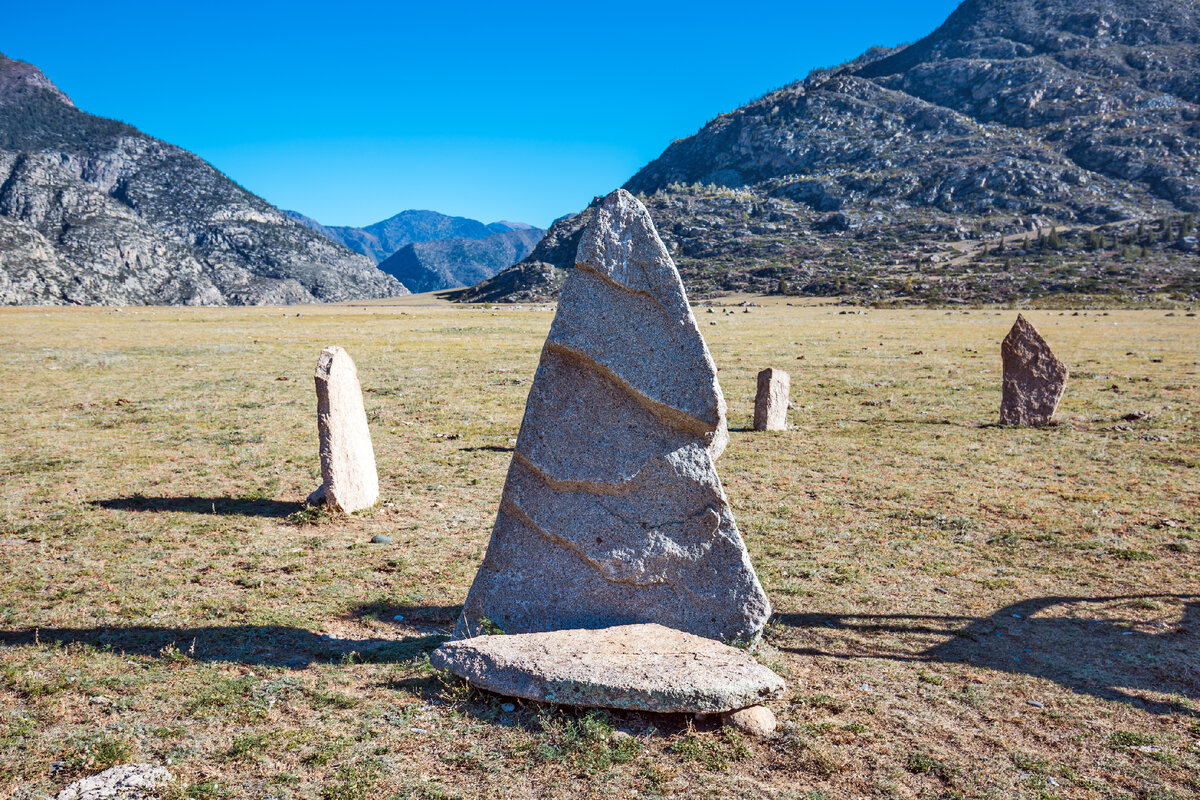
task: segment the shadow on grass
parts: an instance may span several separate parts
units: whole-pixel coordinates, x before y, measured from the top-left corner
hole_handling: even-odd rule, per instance
[[[224,516],[236,515],[281,518],[289,516],[302,508],[302,503],[253,498],[184,496],[180,497],[150,497],[139,495],[94,501],[92,505],[113,510],[140,512],[178,512]]]
[[[111,652],[184,661],[223,662],[301,669],[316,661],[331,662],[405,663],[416,660],[449,638],[440,633],[411,636],[400,639],[335,639],[299,628],[261,624],[186,628],[129,627],[125,628],[44,628],[0,632],[0,647],[80,644]]]
[[[662,713],[565,705],[499,694],[470,685],[464,680],[450,673],[431,671],[423,675],[381,682],[378,686],[391,691],[407,693],[428,703],[453,706],[459,711],[487,724],[522,729],[532,733],[562,733],[576,745],[587,745],[590,735],[604,730],[602,738],[595,740],[593,744],[612,744],[607,730],[616,729],[635,735],[666,739],[688,730],[718,730],[722,724],[720,714],[698,715],[683,713]]]
[[[423,623],[438,627],[452,628],[462,610],[462,604],[452,605],[397,606],[386,601],[378,601],[357,606],[351,609],[351,614],[360,617],[365,616],[374,618],[384,623],[395,624],[404,624]],[[401,616],[402,620],[396,620],[395,616]]]
[[[487,445],[477,446],[459,448],[460,452],[485,452],[510,453],[514,451],[514,448],[510,446]]]
[[[1076,693],[1134,705],[1156,714],[1179,714],[1200,717],[1200,712],[1183,701],[1151,699],[1137,695],[1137,691],[1195,699],[1200,697],[1200,664],[1195,655],[1200,649],[1200,596],[1156,594],[1091,598],[1062,596],[1028,599],[1003,608],[986,617],[911,615],[863,615],[777,614],[772,621],[797,629],[806,629],[813,645],[797,647],[780,644],[782,650],[811,657],[874,658],[919,662],[957,663],[1050,680]],[[1134,620],[1100,619],[1083,615],[1082,610],[1100,603],[1149,603],[1160,601],[1183,602],[1183,619],[1156,632],[1143,630],[1145,625]],[[1067,615],[1036,616],[1066,606]]]

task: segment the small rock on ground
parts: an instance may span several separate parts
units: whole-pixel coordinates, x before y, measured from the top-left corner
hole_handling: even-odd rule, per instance
[[[147,800],[155,795],[154,790],[171,780],[171,776],[166,768],[150,764],[130,764],[113,767],[98,774],[75,782],[69,785],[56,795],[55,800]]]
[[[771,736],[776,728],[776,720],[772,711],[765,706],[757,705],[735,711],[723,715],[723,722],[748,735],[760,738]]]

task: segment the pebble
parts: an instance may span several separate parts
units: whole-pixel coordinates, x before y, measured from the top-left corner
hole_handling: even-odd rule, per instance
[[[392,542],[391,538],[387,536],[383,535],[377,535],[372,537],[371,543],[380,544],[391,544]]]
[[[1043,709],[1045,708],[1044,704],[1038,701],[1034,700],[1027,700],[1026,703],[1031,706],[1036,708]]]

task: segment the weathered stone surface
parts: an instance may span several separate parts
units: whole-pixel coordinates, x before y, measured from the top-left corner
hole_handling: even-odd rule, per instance
[[[567,282],[532,386],[487,554],[472,586],[456,631],[457,638],[485,633],[485,618],[509,634],[651,622],[723,641],[757,639],[770,610],[739,533],[713,462],[726,444],[725,406],[714,364],[688,304],[679,276],[642,203],[621,189],[608,196],[596,210],[579,246],[577,264]]]
[[[1000,417],[1001,424],[1014,425],[1042,426],[1050,423],[1064,392],[1068,375],[1068,368],[1053,355],[1048,345],[1032,325],[1019,314],[1016,321],[1002,344],[1003,374],[1003,390]]]
[[[430,659],[433,666],[452,672],[476,686],[497,693],[539,701],[590,707],[601,707],[669,713],[718,713],[748,707],[782,695],[784,680],[742,650],[656,624],[638,624],[594,630],[582,629],[505,636],[491,635],[449,642],[436,649]]]
[[[171,780],[171,775],[165,767],[148,764],[130,764],[113,767],[96,775],[85,778],[70,784],[56,795],[55,800],[142,800],[158,796],[155,790]]]
[[[756,705],[728,713],[723,716],[723,722],[748,735],[762,738],[771,736],[776,728],[776,720],[772,711],[765,706]]]
[[[788,373],[778,369],[768,368],[758,373],[754,417],[754,429],[760,431],[781,431],[787,429],[787,412],[789,407],[790,385],[790,377]]]
[[[355,363],[341,347],[332,346],[324,349],[320,355],[315,376],[318,404],[318,423],[323,484],[307,499],[310,504],[323,503],[347,513],[371,507],[378,499],[378,482],[375,459]]]

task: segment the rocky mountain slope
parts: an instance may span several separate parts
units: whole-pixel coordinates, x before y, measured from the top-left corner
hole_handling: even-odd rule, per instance
[[[408,293],[398,281],[378,270],[370,260],[320,236],[242,188],[195,155],[148,136],[127,125],[82,112],[34,66],[0,56],[0,304],[243,304],[316,302],[391,296]]]
[[[496,233],[483,239],[461,238],[416,242],[405,245],[379,265],[380,269],[396,278],[414,293],[471,286],[491,277],[528,256],[546,232],[529,226]]]
[[[452,216],[425,210],[406,210],[387,219],[362,228],[347,226],[326,226],[296,211],[284,211],[288,216],[332,240],[368,257],[379,264],[410,243],[460,239],[485,239],[499,233],[522,229],[534,229],[531,225],[503,221],[487,224],[473,219]]]
[[[755,290],[887,300],[1001,301],[1068,293],[1191,298],[1200,294],[1197,258],[1184,240],[1200,207],[1200,11],[1192,0],[967,0],[932,35],[902,49],[874,49],[848,65],[818,72],[709,122],[698,134],[677,141],[624,185],[646,201],[692,292]],[[554,295],[555,271],[571,267],[572,247],[589,214],[558,223],[524,263],[463,295],[467,298],[534,299]],[[1018,246],[995,247],[1005,237],[1019,236]],[[1145,236],[1147,220],[1155,220],[1156,237]]]

